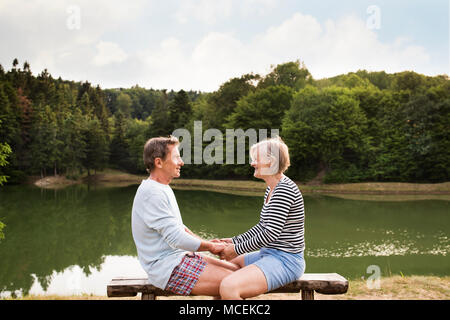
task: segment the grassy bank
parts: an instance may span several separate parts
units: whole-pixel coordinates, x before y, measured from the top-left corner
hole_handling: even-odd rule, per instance
[[[316,293],[315,300],[412,300],[446,300],[450,299],[450,276],[445,277],[425,276],[407,276],[405,277],[397,276],[390,277],[381,279],[379,289],[369,289],[365,280],[349,280],[349,289],[347,293],[342,295],[324,295]],[[110,300],[105,296],[85,295],[63,296],[54,295],[44,296],[35,296],[31,295],[19,299],[28,300]],[[267,299],[272,300],[292,300],[299,299],[299,294],[290,293],[288,294],[273,294],[261,295],[252,299],[261,300]],[[196,297],[185,297],[175,296],[173,297],[161,297],[157,298],[170,300],[175,299],[211,299],[211,297],[200,296]],[[113,298],[116,299],[124,299],[139,300],[140,296],[127,298]]]
[[[315,193],[334,194],[389,195],[394,195],[397,197],[403,195],[413,195],[420,196],[425,195],[450,196],[450,182],[434,184],[398,183],[387,182],[332,184],[322,184],[314,185],[306,184],[296,181],[302,193]],[[72,184],[89,183],[105,186],[123,186],[140,183],[142,179],[146,179],[148,175],[135,175],[109,169],[90,176],[85,175],[76,180],[70,180],[62,176],[53,177],[51,176],[41,179],[35,178],[30,181],[41,188],[61,188]],[[174,179],[171,184],[174,188],[185,189],[212,190],[220,192],[235,193],[250,195],[258,195],[265,190],[265,185],[263,181],[214,180],[192,179],[184,179]]]

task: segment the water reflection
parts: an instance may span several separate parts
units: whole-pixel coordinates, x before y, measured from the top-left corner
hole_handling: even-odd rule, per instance
[[[76,295],[89,294],[105,296],[107,283],[113,278],[127,275],[146,278],[146,276],[136,257],[126,256],[105,256],[102,264],[98,267],[89,267],[89,274],[86,274],[78,265],[70,266],[61,272],[54,272],[49,276],[50,280],[45,290],[36,275],[32,273],[33,283],[27,294],[34,295]],[[5,291],[0,294],[0,297],[8,297],[12,295],[19,297],[24,295],[23,290],[16,290],[13,292],[9,291]]]
[[[107,284],[113,276],[144,274],[136,258],[136,250],[131,236],[130,215],[133,199],[137,186],[114,188],[88,188],[84,186],[76,186],[60,190],[43,190],[32,187],[17,186],[3,188],[0,192],[0,218],[7,226],[4,230],[5,238],[0,244],[0,296],[15,294],[73,294],[88,293],[104,295]],[[450,248],[450,227],[448,211],[448,201],[432,200],[408,201],[404,202],[352,200],[328,196],[305,196],[306,220],[307,272],[337,272],[349,278],[361,278],[369,265],[379,265],[383,275],[398,274],[420,274],[449,275],[450,266],[447,254]],[[203,191],[175,190],[185,224],[195,232],[206,238],[227,237],[244,232],[257,222],[262,204],[262,196],[243,196]]]

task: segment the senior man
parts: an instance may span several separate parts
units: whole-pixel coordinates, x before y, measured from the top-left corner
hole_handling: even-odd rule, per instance
[[[218,296],[221,280],[239,268],[236,264],[197,253],[199,251],[209,251],[214,254],[219,254],[224,248],[224,244],[205,240],[199,237],[192,232],[183,224],[179,208],[174,193],[169,185],[172,179],[180,177],[181,168],[184,164],[180,156],[178,148],[179,142],[175,136],[151,138],[145,144],[143,153],[144,163],[150,175],[148,179],[142,180],[134,199],[132,211],[132,232],[140,263],[148,275],[149,282],[154,286],[183,295],[190,295],[188,294]]]

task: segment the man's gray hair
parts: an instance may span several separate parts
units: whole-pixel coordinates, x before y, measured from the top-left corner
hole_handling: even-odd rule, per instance
[[[179,145],[179,140],[174,136],[170,136],[168,137],[157,137],[149,139],[146,143],[144,147],[143,158],[144,164],[148,173],[149,173],[153,170],[155,166],[154,162],[156,158],[160,158],[164,161],[169,151],[168,145]]]

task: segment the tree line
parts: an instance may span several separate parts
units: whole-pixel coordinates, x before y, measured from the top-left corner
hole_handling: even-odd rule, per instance
[[[114,168],[132,173],[145,173],[142,158],[143,145],[149,137],[170,135],[176,128],[185,128],[193,133],[194,121],[202,121],[203,129],[215,128],[225,133],[225,129],[277,129],[290,149],[291,165],[287,173],[290,177],[303,182],[313,179],[319,175],[325,183],[376,181],[422,182],[440,182],[449,180],[450,147],[449,131],[450,123],[450,83],[447,75],[430,77],[411,71],[395,73],[359,71],[324,79],[314,79],[304,64],[298,61],[289,62],[273,66],[267,75],[247,74],[228,80],[215,92],[177,91],[147,89],[136,86],[130,88],[104,89],[86,82],[77,82],[53,78],[46,69],[35,77],[26,61],[21,68],[16,58],[11,69],[6,72],[0,65],[0,177],[8,176],[8,183],[19,183],[28,176],[62,174],[72,178],[106,168]],[[252,179],[252,170],[249,165],[215,164],[184,165],[183,177],[210,179]]]

